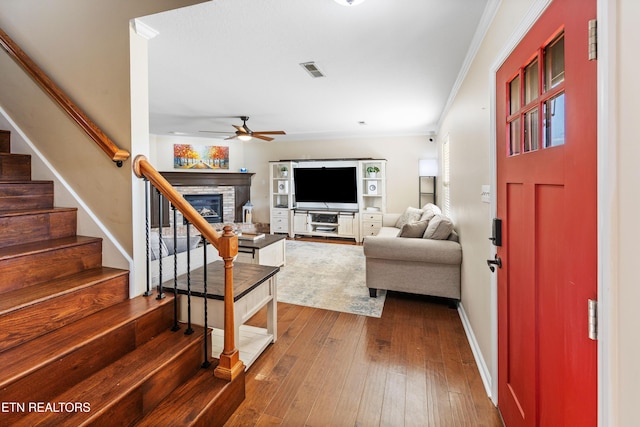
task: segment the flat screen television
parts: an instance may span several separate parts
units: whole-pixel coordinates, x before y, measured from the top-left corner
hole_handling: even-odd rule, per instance
[[[357,176],[356,167],[324,167],[312,168],[298,167],[293,169],[294,177],[294,183],[296,202],[300,203],[357,203]]]

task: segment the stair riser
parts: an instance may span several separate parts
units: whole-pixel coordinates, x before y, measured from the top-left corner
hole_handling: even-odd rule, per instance
[[[54,191],[52,182],[33,182],[31,183],[3,183],[0,186],[0,211],[34,209],[49,209],[53,207]]]
[[[54,279],[92,268],[101,267],[102,257],[102,245],[99,239],[86,243],[40,253],[29,254],[0,261],[0,293],[22,288]]]
[[[54,401],[55,397],[96,372],[112,363],[152,337],[170,328],[172,321],[172,306],[168,304],[143,316],[142,318],[129,322],[122,327],[100,337],[94,337],[71,353],[49,365],[45,366],[9,385],[3,390],[4,396],[11,396],[12,401],[24,402],[29,401]]]
[[[14,245],[64,237],[70,237],[76,235],[77,213],[74,209],[69,211],[65,211],[45,213],[33,215],[23,215],[0,218],[0,248]]]
[[[10,153],[10,131],[0,130],[0,153]]]
[[[143,416],[151,411],[179,384],[185,381],[200,368],[198,364],[202,362],[203,353],[202,342],[190,346],[177,360],[167,366],[143,384],[130,392],[126,397],[117,402],[104,414],[92,420],[88,425],[95,426],[102,426],[109,425],[110,420],[117,419],[121,425],[127,425],[140,420]]]
[[[191,425],[191,427],[222,427],[228,421],[235,411],[245,399],[245,374],[243,371],[240,376],[233,381],[226,387],[224,392],[219,397],[200,413],[198,417]]]
[[[0,351],[3,351],[64,326],[100,310],[128,299],[129,293],[128,277],[124,275],[83,288],[70,293],[46,300],[0,316]]]
[[[8,155],[0,152],[0,181],[17,180],[31,180],[31,157],[28,155]]]

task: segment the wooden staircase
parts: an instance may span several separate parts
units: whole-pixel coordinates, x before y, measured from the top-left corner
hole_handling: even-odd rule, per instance
[[[102,239],[76,235],[76,209],[53,207],[53,182],[31,181],[31,161],[30,156],[10,153],[10,132],[0,130],[0,367],[0,425],[24,426],[135,425],[222,426],[244,398],[244,373],[231,382],[218,379],[212,374],[218,360],[211,359],[211,367],[201,368],[206,354],[211,354],[211,348],[204,349],[204,329],[194,326],[195,333],[185,336],[183,328],[173,333],[173,296],[158,300],[155,295],[129,299],[129,275],[127,271],[102,266]]]

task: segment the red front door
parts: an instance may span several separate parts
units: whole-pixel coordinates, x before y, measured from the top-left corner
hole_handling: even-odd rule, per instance
[[[597,296],[596,91],[596,63],[588,59],[589,23],[596,15],[596,0],[554,0],[497,72],[497,137],[498,217],[503,220],[503,245],[496,250],[504,266],[498,270],[498,349],[499,353],[498,404],[507,426],[595,426],[597,422],[597,345],[588,336],[588,300]]]

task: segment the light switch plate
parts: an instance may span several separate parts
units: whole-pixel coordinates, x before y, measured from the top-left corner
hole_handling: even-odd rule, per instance
[[[490,185],[482,185],[481,188],[481,201],[484,203],[490,203],[491,197],[490,189]]]

